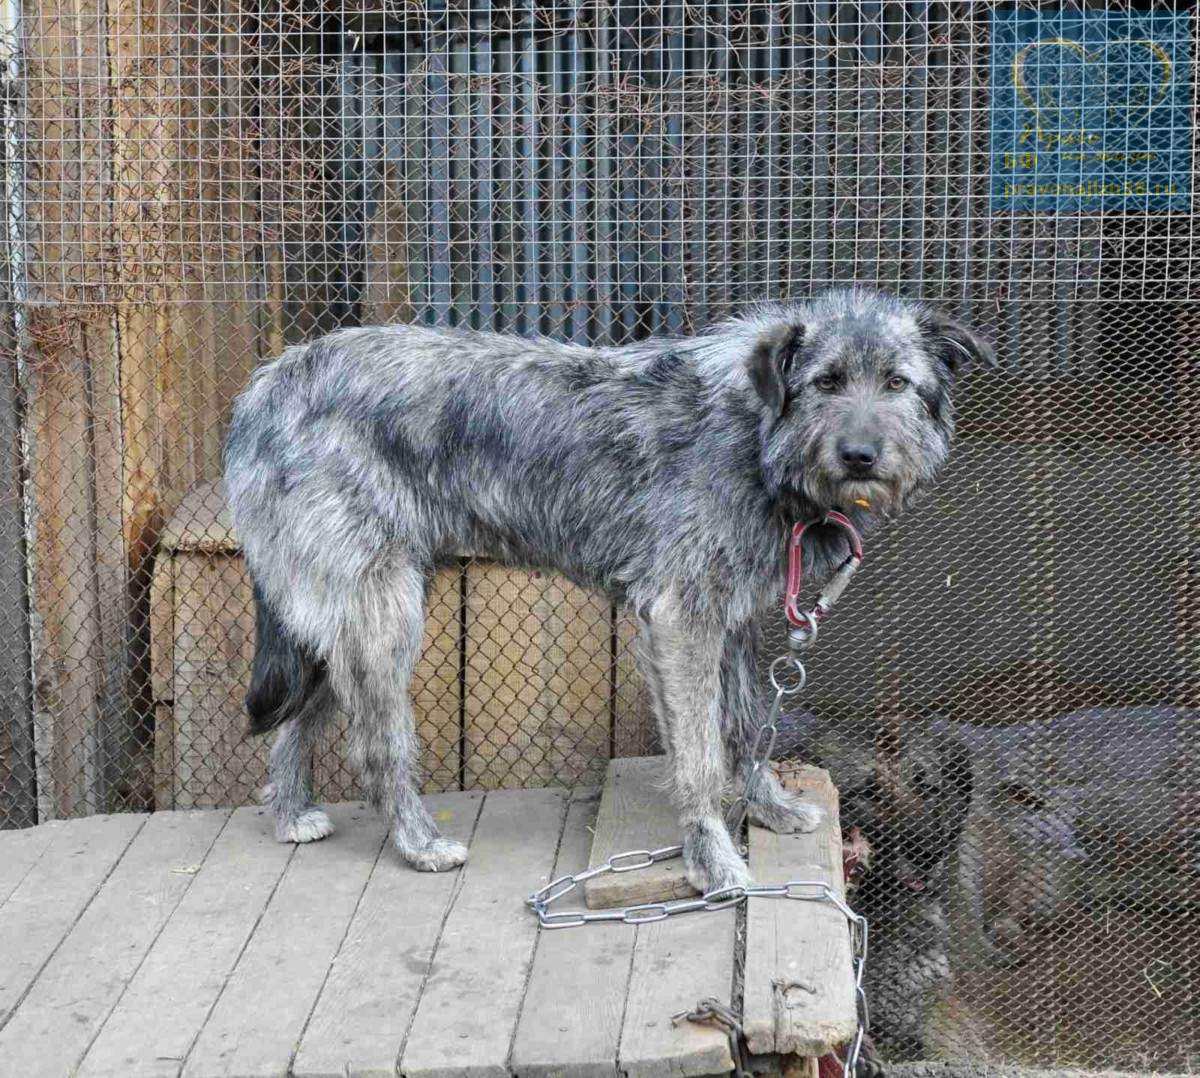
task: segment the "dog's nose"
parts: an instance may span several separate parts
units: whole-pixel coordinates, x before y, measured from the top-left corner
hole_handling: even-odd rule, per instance
[[[838,444],[839,453],[844,464],[852,470],[863,471],[872,467],[876,461],[878,454],[876,446],[866,443],[852,443],[843,441]]]

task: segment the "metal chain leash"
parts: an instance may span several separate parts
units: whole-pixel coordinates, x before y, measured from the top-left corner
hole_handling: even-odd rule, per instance
[[[724,1031],[729,1042],[734,1078],[755,1078],[750,1069],[748,1055],[744,1045],[744,1033],[740,1019],[734,1010],[711,996],[698,1003],[695,1010],[682,1012],[673,1016],[671,1024],[676,1025],[680,1020],[716,1025]]]

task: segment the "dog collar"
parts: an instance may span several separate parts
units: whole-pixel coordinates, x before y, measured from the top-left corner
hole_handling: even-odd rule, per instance
[[[795,650],[813,643],[816,638],[819,625],[842,594],[862,560],[863,554],[861,539],[850,519],[840,511],[830,510],[822,517],[797,523],[792,531],[788,549],[788,569],[785,599],[785,613],[792,627],[789,633],[789,644]],[[799,596],[802,580],[802,537],[807,528],[819,525],[833,525],[845,531],[850,550],[849,556],[836,571],[819,594],[813,609],[805,612],[799,608]]]

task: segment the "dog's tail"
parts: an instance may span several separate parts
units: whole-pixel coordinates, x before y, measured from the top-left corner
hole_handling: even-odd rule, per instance
[[[254,584],[257,641],[250,686],[245,699],[252,733],[263,734],[298,715],[327,675],[326,664],[294,640],[259,587]]]

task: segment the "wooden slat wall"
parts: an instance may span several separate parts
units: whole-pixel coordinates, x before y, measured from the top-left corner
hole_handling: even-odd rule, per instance
[[[468,568],[466,605],[467,639],[465,679],[466,751],[466,784],[482,788],[558,785],[600,780],[599,766],[607,759],[610,730],[610,653],[613,628],[609,605],[559,578],[480,564]]]
[[[33,351],[28,363],[37,389],[26,421],[32,457],[33,666],[35,691],[35,745],[39,818],[80,813],[100,806],[108,785],[103,766],[104,723],[119,700],[121,649],[115,645],[109,603],[122,605],[125,583],[119,528],[96,518],[96,505],[121,501],[118,439],[119,403],[115,389],[115,325],[103,312],[88,311],[90,318],[69,320],[53,309],[32,309],[26,329]],[[106,75],[102,38],[93,33],[98,11],[92,0],[69,4],[51,0],[39,7],[26,37],[30,70],[28,110],[31,123],[51,135],[39,146],[43,159],[32,173],[32,185],[44,216],[32,223],[43,239],[38,262],[29,268],[35,282],[57,283],[70,276],[86,284],[96,282],[104,227],[105,164],[97,148],[102,121],[76,96],[81,87],[101,85]]]
[[[31,532],[35,739],[39,818],[151,805],[153,726],[149,596],[159,531],[167,514],[195,483],[216,478],[229,403],[264,352],[281,342],[260,259],[239,263],[241,300],[209,302],[206,258],[243,234],[254,215],[234,183],[202,163],[239,96],[215,93],[198,36],[202,17],[172,2],[39,0],[25,16],[30,140],[28,223],[36,254],[28,263],[30,293],[40,304],[29,309]],[[236,229],[221,218],[232,198],[237,206]]]
[[[4,631],[8,645],[0,654],[0,827],[27,827],[37,822],[31,686],[29,682],[30,658],[22,479],[23,469],[22,422],[20,374],[17,364],[6,361],[0,368],[0,628]],[[10,295],[0,299],[0,352],[13,355],[15,321]],[[0,259],[8,255],[8,245],[0,237]]]
[[[119,403],[111,374],[115,343],[114,328],[103,323],[72,326],[67,344],[40,355],[39,389],[32,412],[34,455],[33,521],[35,536],[33,557],[35,720],[40,818],[69,816],[105,808],[113,777],[111,749],[121,740],[126,664],[123,634],[128,582],[119,516],[100,508],[121,505],[121,468],[118,435]]]

